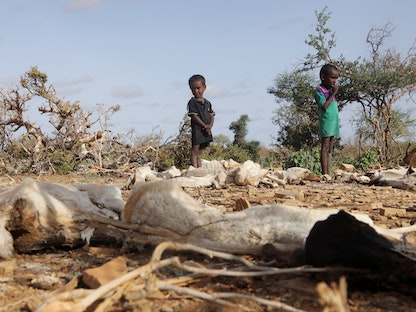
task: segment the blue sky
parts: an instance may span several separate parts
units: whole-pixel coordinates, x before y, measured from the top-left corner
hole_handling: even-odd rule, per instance
[[[15,0],[1,1],[0,38],[0,88],[7,88],[16,83],[21,76],[34,65],[48,75],[49,82],[56,87],[57,95],[72,102],[79,101],[85,110],[97,110],[97,104],[120,105],[122,110],[112,117],[112,131],[125,134],[133,128],[139,138],[162,130],[164,139],[177,134],[191,94],[187,84],[188,78],[195,73],[203,74],[207,80],[206,98],[211,101],[217,114],[212,134],[223,134],[233,138],[228,125],[246,113],[250,119],[247,139],[259,141],[268,147],[279,129],[272,122],[273,113],[277,106],[274,97],[266,92],[278,74],[293,69],[312,49],[305,44],[308,34],[313,33],[316,21],[315,12],[327,7],[332,16],[328,25],[336,34],[337,42],[334,57],[342,53],[349,61],[369,54],[369,48],[365,41],[369,29],[391,22],[395,29],[386,45],[404,53],[416,40],[416,0],[360,0],[339,1],[303,0],[282,1],[274,0],[208,0],[204,1],[174,0]],[[355,111],[348,109],[341,115],[342,121],[341,135],[344,139],[352,135],[349,119]],[[45,128],[48,121],[33,114],[29,117]]]

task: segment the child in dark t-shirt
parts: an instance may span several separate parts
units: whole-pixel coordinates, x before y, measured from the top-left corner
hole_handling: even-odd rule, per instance
[[[215,111],[214,113],[211,103],[203,97],[204,92],[206,89],[206,83],[205,78],[201,75],[194,75],[189,78],[189,86],[192,92],[193,96],[189,101],[187,107],[188,111],[188,115],[191,119],[192,138],[191,161],[191,165],[196,168],[202,167],[200,155],[201,151],[208,146],[213,139],[211,130],[214,122]]]

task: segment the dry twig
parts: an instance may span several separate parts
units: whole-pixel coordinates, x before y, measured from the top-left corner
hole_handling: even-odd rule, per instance
[[[350,312],[348,305],[347,298],[347,288],[346,277],[341,277],[339,282],[339,286],[334,282],[329,286],[324,282],[319,283],[316,287],[316,289],[320,297],[320,299],[324,308],[323,312]]]
[[[244,298],[255,302],[259,304],[281,309],[284,311],[299,312],[303,311],[280,302],[237,293],[213,293],[209,294],[182,286],[193,282],[203,276],[257,276],[287,273],[312,272],[322,272],[326,270],[307,267],[301,267],[286,269],[273,268],[255,265],[245,258],[222,252],[218,252],[188,244],[181,244],[170,242],[165,242],[160,244],[155,248],[151,260],[145,265],[129,272],[109,282],[94,290],[76,289],[61,293],[51,297],[40,307],[35,311],[42,312],[57,312],[62,311],[81,312],[86,310],[99,299],[104,299],[97,307],[95,311],[105,312],[108,307],[116,304],[122,296],[136,300],[148,297],[161,290],[168,290],[210,301],[223,305],[237,307],[241,310],[249,308],[239,304],[235,304],[227,300],[231,298],[238,299]],[[210,269],[198,263],[189,264],[181,262],[177,256],[161,260],[163,254],[167,249],[179,251],[192,251],[212,257],[222,258],[231,261],[242,263],[245,267],[244,269],[232,270],[223,269],[219,270]],[[163,267],[174,266],[184,271],[198,273],[189,276],[162,280],[155,273]],[[127,293],[134,290],[134,298]]]

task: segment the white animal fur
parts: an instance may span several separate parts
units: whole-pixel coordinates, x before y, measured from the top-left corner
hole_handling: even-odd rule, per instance
[[[209,240],[229,244],[251,246],[270,243],[293,244],[303,246],[310,231],[317,221],[324,220],[330,215],[337,213],[338,209],[312,209],[276,204],[272,205],[252,207],[242,211],[230,213],[222,212],[215,208],[207,206],[197,201],[178,187],[169,181],[141,182],[133,188],[126,204],[122,218],[124,222],[144,224],[154,227],[160,227],[171,230],[181,235],[203,240]],[[359,220],[368,224],[381,234],[394,241],[401,239],[402,233],[416,231],[416,226],[394,229],[386,229],[376,226],[367,214],[351,214]]]
[[[113,190],[114,186],[101,186],[101,192],[98,187],[61,185],[52,183],[39,183],[32,179],[28,178],[15,188],[0,192],[0,258],[7,258],[13,255],[13,239],[9,231],[16,230],[26,231],[34,241],[52,236],[63,237],[69,242],[80,238],[82,230],[86,229],[89,221],[95,216],[110,217],[114,219],[119,217],[113,210],[120,210],[121,193]],[[106,196],[106,192],[110,192],[111,199],[107,204],[103,200]],[[102,209],[93,203],[100,201]]]

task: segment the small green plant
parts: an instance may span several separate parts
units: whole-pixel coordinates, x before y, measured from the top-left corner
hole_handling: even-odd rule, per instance
[[[50,164],[52,165],[54,171],[58,174],[64,175],[73,172],[75,167],[75,160],[72,154],[66,151],[55,151],[54,153],[50,153],[49,156],[50,160]]]
[[[159,149],[157,165],[158,169],[162,171],[166,170],[175,165],[175,159],[177,155],[173,152],[163,148]],[[184,167],[183,160],[182,158],[182,162],[176,164],[180,168]]]
[[[299,167],[307,169],[316,174],[319,175],[321,171],[320,162],[320,152],[319,148],[314,148],[310,151],[306,150],[301,150],[293,152],[283,160],[283,169],[287,169],[293,167]]]
[[[358,158],[354,164],[355,168],[356,168],[361,171],[365,172],[369,166],[373,165],[379,162],[379,156],[378,158],[377,148],[372,148],[367,150]]]
[[[252,159],[248,151],[244,149],[237,145],[228,145],[224,147],[219,143],[213,142],[209,147],[201,153],[201,158],[208,160],[217,160],[232,159],[237,162],[242,163],[247,160]]]

